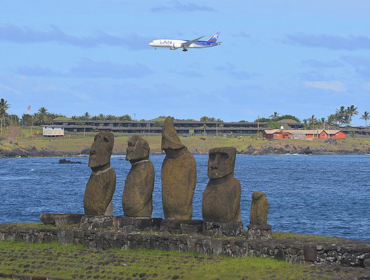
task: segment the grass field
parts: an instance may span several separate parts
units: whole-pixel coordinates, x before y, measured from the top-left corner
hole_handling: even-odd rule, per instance
[[[340,273],[330,273],[318,268],[307,265],[293,265],[283,261],[260,258],[235,258],[219,256],[207,256],[202,254],[143,250],[118,250],[96,251],[77,246],[54,244],[37,244],[18,242],[0,241],[0,271],[5,274],[32,276],[42,276],[57,277],[65,279],[196,279],[308,279],[340,279]]]
[[[339,151],[352,151],[356,149],[360,152],[368,153],[370,150],[370,138],[360,137],[348,137],[344,140],[339,140],[334,144],[325,143],[325,139],[316,139],[312,141],[287,139],[270,141],[260,138],[258,139],[254,136],[232,137],[199,136],[183,137],[179,136],[184,145],[188,147],[189,151],[193,153],[208,153],[208,150],[215,147],[221,147],[225,146],[234,147],[240,152],[251,146],[256,149],[260,149],[268,147],[280,148],[295,147],[309,147],[312,149],[328,149],[334,152]],[[67,133],[64,138],[49,138],[43,137],[41,128],[37,127],[28,128],[18,130],[17,138],[11,142],[7,138],[9,131],[7,128],[2,136],[3,140],[0,143],[0,149],[10,150],[17,147],[24,148],[34,147],[38,150],[44,149],[52,151],[59,151],[73,153],[77,154],[91,146],[95,133]],[[129,136],[116,133],[115,138],[114,154],[120,154],[125,153]],[[152,153],[161,153],[161,135],[156,136],[143,136],[149,143]]]

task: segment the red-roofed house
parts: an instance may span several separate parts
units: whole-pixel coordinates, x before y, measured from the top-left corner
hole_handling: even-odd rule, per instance
[[[343,132],[339,130],[292,130],[278,129],[274,129],[272,130],[265,130],[264,133],[264,138],[269,140],[276,139],[330,139],[328,138],[337,139],[345,139],[347,135]]]

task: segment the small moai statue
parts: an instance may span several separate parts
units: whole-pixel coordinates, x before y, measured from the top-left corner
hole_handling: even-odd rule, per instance
[[[264,192],[260,191],[254,191],[252,195],[252,200],[250,214],[250,223],[248,226],[248,239],[271,239],[272,235],[271,226],[267,222],[268,211],[269,205],[268,201]]]
[[[241,199],[241,186],[239,181],[234,178],[234,171],[236,155],[236,149],[232,147],[223,147],[219,148],[214,148],[209,151],[208,174],[210,180],[207,185],[203,194],[202,210],[204,222],[231,223],[241,223],[240,201]]]
[[[112,199],[116,186],[116,174],[110,165],[110,160],[114,144],[114,135],[110,132],[100,132],[96,134],[90,150],[89,166],[92,170],[92,173],[86,186],[84,201],[84,205],[85,215],[98,215],[113,216],[113,206]]]
[[[196,163],[193,156],[181,142],[179,137],[176,132],[172,117],[167,117],[163,123],[161,148],[165,151],[166,155],[163,163],[161,172],[162,186],[162,200],[165,219],[172,220],[190,220],[192,216],[192,204],[196,182]]]
[[[126,217],[141,218],[151,218],[153,208],[152,201],[152,195],[154,187],[154,179],[155,177],[153,164],[149,158],[150,148],[148,142],[139,136],[135,135],[129,138],[126,153],[126,160],[130,161],[131,165],[132,165],[129,173],[126,179],[122,200],[123,211]]]
[[[266,196],[264,192],[258,191],[254,191],[252,195],[252,200],[250,214],[250,224],[253,225],[267,225],[267,218],[269,205]]]

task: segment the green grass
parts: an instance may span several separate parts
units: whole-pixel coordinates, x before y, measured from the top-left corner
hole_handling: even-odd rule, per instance
[[[136,279],[144,279],[188,279],[241,279],[246,276],[248,280],[257,279],[330,279],[329,275],[324,273],[318,269],[307,265],[292,265],[287,262],[261,258],[235,258],[219,256],[208,256],[197,253],[184,253],[153,250],[112,250],[102,251],[90,250],[80,246],[62,245],[53,243],[45,244],[39,244],[5,241],[0,241],[0,272],[7,274],[13,274],[31,276],[40,276],[59,277],[65,279],[125,279],[129,278]]]
[[[303,234],[299,234],[288,232],[272,232],[273,239],[280,240],[298,239],[306,241],[317,241],[330,242],[338,240],[336,239],[338,238],[324,236],[312,235]]]
[[[271,146],[278,148],[280,147],[284,148],[288,145],[297,147],[324,148],[332,150],[334,152],[341,150],[353,151],[355,148],[361,151],[370,151],[370,138],[360,137],[353,138],[349,137],[344,140],[337,140],[337,144],[326,144],[324,139],[316,139],[312,141],[289,139],[284,139],[269,141],[262,139],[258,139],[254,136],[233,137],[211,136],[200,136],[183,137],[179,136],[184,145],[187,146],[189,151],[193,153],[208,153],[209,149],[216,147],[220,147],[225,146],[234,147],[239,151],[246,150],[248,146],[252,146],[256,149]],[[16,141],[18,145],[10,143],[6,140],[1,141],[0,149],[9,150],[16,147],[22,148],[35,147],[39,150],[44,149],[56,151],[68,152],[78,154],[84,149],[89,148],[93,142],[95,132],[83,133],[66,133],[65,138],[46,138],[42,136],[42,128],[34,126],[31,133],[31,128],[27,127],[19,130]],[[119,133],[115,133],[115,137],[114,154],[126,152],[128,136]],[[149,143],[152,153],[161,153],[161,135],[156,136],[143,136]],[[4,133],[5,140],[8,134],[8,128]]]

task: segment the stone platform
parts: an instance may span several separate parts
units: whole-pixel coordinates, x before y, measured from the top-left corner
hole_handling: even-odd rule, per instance
[[[251,225],[251,224],[247,226],[248,230],[247,237],[252,240],[253,239],[260,239],[265,240],[272,239],[272,229],[271,225]]]
[[[75,225],[84,230],[113,229],[120,229],[127,233],[134,232],[145,232],[158,231],[170,234],[202,234],[207,236],[224,237],[242,237],[246,235],[242,223],[226,223],[204,222],[201,220],[175,220],[156,218],[134,218],[126,217],[104,216],[93,216],[78,214],[41,214],[40,219],[45,225],[49,225],[61,227]]]
[[[238,225],[223,225],[223,230],[228,229],[234,234],[238,232],[239,236],[226,236],[224,231],[219,237],[214,231],[220,232],[221,225],[205,223],[201,221],[176,221],[157,219],[138,219],[108,216],[87,216],[75,214],[69,218],[64,214],[54,214],[57,216],[40,216],[46,225],[30,225],[26,227],[15,224],[0,224],[0,240],[6,240],[23,241],[35,243],[48,242],[59,242],[63,244],[70,244],[83,245],[89,248],[102,250],[107,249],[153,249],[198,252],[210,255],[269,257],[283,260],[293,263],[327,264],[362,268],[370,274],[370,242],[359,241],[336,238],[327,238],[328,241],[291,238],[282,240],[272,239],[248,239],[248,234]]]

